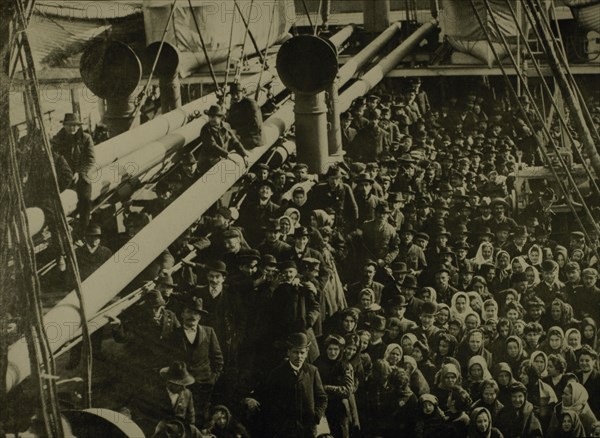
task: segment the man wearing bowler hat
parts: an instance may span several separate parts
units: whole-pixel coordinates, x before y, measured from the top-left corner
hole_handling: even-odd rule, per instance
[[[258,199],[253,202],[247,202],[240,212],[240,223],[243,227],[246,233],[248,240],[252,246],[258,245],[261,241],[263,233],[262,226],[270,220],[277,218],[280,207],[271,200],[274,192],[274,187],[271,181],[267,180],[263,180],[257,184],[258,194]]]
[[[324,287],[326,282],[329,278],[330,274],[322,254],[316,250],[308,246],[310,238],[310,230],[306,227],[300,227],[295,230],[293,237],[294,241],[294,246],[287,251],[283,253],[281,260],[291,260],[295,262],[297,266],[301,266],[302,260],[306,258],[312,258],[318,260],[320,263],[320,267],[319,282],[321,287]]]
[[[342,144],[343,150],[347,152],[352,150],[354,140],[356,136],[357,132],[352,126],[353,116],[348,110],[340,115],[341,126],[342,136]]]
[[[231,103],[227,120],[242,144],[248,151],[262,145],[262,128],[263,120],[261,110],[256,101],[248,96],[244,96],[244,90],[239,82],[232,82],[230,86],[229,94],[231,95]]]
[[[270,254],[274,256],[278,259],[282,259],[283,255],[290,252],[291,246],[280,239],[281,235],[281,227],[279,221],[275,219],[271,219],[263,227],[265,238],[257,247],[261,254]]]
[[[79,217],[78,237],[82,237],[89,223],[90,219],[92,202],[91,197],[92,193],[91,180],[94,176],[96,164],[94,144],[91,136],[83,131],[81,122],[78,114],[70,113],[66,113],[62,122],[63,127],[51,141],[52,146],[54,151],[64,157],[73,173],[72,186],[76,189],[78,199],[77,210]]]
[[[219,105],[212,105],[204,114],[208,116],[209,122],[202,127],[198,140],[200,145],[198,157],[199,165],[199,169],[202,174],[223,159],[229,158],[231,150],[233,150],[243,157],[244,161],[247,165],[248,154],[241,142],[238,139],[227,122],[223,120],[225,115],[222,109]]]
[[[311,341],[303,332],[296,332],[289,335],[286,340],[287,352],[287,358],[271,372],[264,385],[257,394],[263,416],[267,420],[264,433],[260,435],[269,438],[315,438],[317,434],[317,427],[325,413],[327,405],[327,395],[324,389],[318,369],[307,361]]]
[[[165,343],[169,349],[169,357],[171,361],[184,361],[195,382],[189,386],[194,398],[194,406],[199,422],[208,418],[208,411],[214,386],[223,370],[224,362],[219,341],[213,328],[201,325],[200,320],[208,313],[204,309],[202,299],[194,297],[188,297],[184,302],[184,306],[181,316],[182,326],[174,330]]]

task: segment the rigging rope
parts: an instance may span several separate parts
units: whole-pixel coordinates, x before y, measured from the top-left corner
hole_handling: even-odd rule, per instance
[[[548,94],[551,98],[549,100],[556,112],[571,142],[574,144],[575,140],[570,130],[567,122],[559,108],[557,103],[552,97],[553,93],[541,70],[541,67],[538,61],[534,57],[532,48],[528,41],[526,36],[519,23],[517,23],[517,16],[509,0],[505,0],[514,19],[517,24],[517,28],[523,40],[528,53],[540,78],[542,87]],[[595,188],[596,193],[600,195],[600,190],[581,152],[576,146],[572,148],[576,150],[585,170],[591,185]]]
[[[275,16],[276,8],[276,1],[273,5],[272,13],[267,36],[265,54],[260,73],[258,82],[256,87],[255,96],[255,100],[258,101],[261,91],[261,85],[263,74],[267,66],[267,58],[268,60],[267,54],[270,42],[271,34]]]
[[[86,361],[86,388],[85,393],[87,406],[91,407],[92,364],[91,345],[85,312],[85,305],[81,290],[81,281],[70,233],[60,198],[60,194],[52,152],[46,133],[41,106],[39,99],[39,85],[27,33],[27,23],[23,20],[25,16],[21,15],[23,31],[22,36],[22,46],[25,58],[23,65],[23,70],[29,77],[28,93],[32,100],[33,114],[37,118],[39,128],[38,132],[42,137],[41,147],[45,153],[52,177],[49,187],[51,194],[50,199],[52,206],[54,220],[52,225],[56,228],[51,231],[57,236],[61,248],[66,251],[67,258],[75,279],[75,289],[80,305],[80,313],[83,335],[85,339],[83,354]],[[40,331],[48,357],[49,366],[48,375],[55,375],[54,358],[42,323]],[[53,404],[58,407],[55,391],[50,391]],[[35,280],[39,283],[36,270],[32,269]],[[41,299],[39,310],[41,319]],[[47,384],[54,387],[54,382]],[[35,259],[33,259],[33,266],[35,266]]]
[[[241,53],[236,70],[235,76],[235,80],[239,80],[239,76],[241,75],[241,70],[243,63],[245,55],[245,49],[249,32],[249,25],[244,18],[243,14],[237,3],[237,0],[234,0],[234,5],[240,14],[245,27],[245,31],[242,45],[242,49]],[[249,14],[249,19],[251,15],[254,3],[254,0],[251,0]]]
[[[194,23],[199,37],[202,49],[206,59],[210,74],[214,84],[215,88],[215,92],[220,95],[222,91],[219,86],[212,63],[207,50],[204,38],[195,13],[194,12],[191,0],[187,0],[190,8],[190,12],[193,18]]]
[[[589,128],[595,135],[598,142],[600,142],[600,135],[593,121],[586,102],[576,81],[570,69],[565,50],[563,45],[555,44],[557,48],[556,52],[558,53],[559,59],[562,63],[565,71],[570,82],[571,87],[576,93],[578,98]],[[548,18],[542,21],[547,31],[552,35],[553,34]],[[538,30],[534,23],[529,19],[539,39],[541,37]],[[542,8],[541,7],[538,3],[538,8]],[[559,31],[558,25],[556,25],[556,26]]]
[[[507,84],[524,116],[529,127],[535,132],[533,124],[519,99],[519,95],[510,81],[501,59],[496,49],[493,44],[492,40],[475,5],[474,0],[470,0],[471,5],[477,19],[502,72]],[[589,241],[589,236],[570,198],[568,189],[560,178],[539,138],[535,136],[538,146],[544,157],[573,214]],[[549,142],[557,152],[558,157],[564,167],[570,183],[573,185],[579,195],[581,195],[568,169],[565,165],[552,138],[548,131]],[[493,20],[497,31],[510,57],[513,64],[516,62],[508,44],[492,15]],[[538,118],[543,121],[543,118],[535,104],[534,106]],[[486,0],[483,1],[491,16],[491,9]],[[526,86],[526,90],[530,98],[532,98],[530,90]],[[597,251],[593,249],[594,254],[597,256]],[[545,130],[545,125],[541,124]],[[518,69],[516,69],[518,75]]]
[[[315,31],[315,26],[314,26],[305,0],[302,0],[302,4],[310,26],[311,31],[314,33]]]
[[[232,21],[230,29],[228,52],[226,64],[226,72],[223,87],[224,91],[227,86],[229,81],[230,67],[232,51],[233,35],[237,11],[234,7]],[[225,97],[224,92],[222,97],[223,101],[224,101]],[[219,102],[222,104],[224,102]],[[238,0],[233,0],[236,1]]]

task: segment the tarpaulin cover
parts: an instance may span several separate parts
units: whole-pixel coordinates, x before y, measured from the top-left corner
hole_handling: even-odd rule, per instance
[[[165,40],[177,47],[181,53],[182,64],[179,71],[184,77],[194,69],[207,64],[193,17],[194,13],[202,33],[212,62],[225,60],[228,52],[230,33],[232,20],[235,15],[235,24],[233,32],[232,47],[239,55],[244,40],[245,28],[232,0],[204,1],[193,0],[191,10],[187,1],[178,2]],[[295,20],[295,8],[293,0],[255,0],[252,4],[251,0],[238,0],[238,3],[261,50],[282,40],[288,33],[291,26]],[[147,43],[161,40],[172,1],[152,1],[144,1]],[[247,55],[255,53],[251,40],[247,37],[244,53]],[[272,16],[273,24],[269,38],[269,29]]]
[[[567,0],[567,5],[571,7],[572,12],[579,26],[586,31],[593,31],[600,32],[600,0]]]
[[[472,41],[486,40],[485,33],[480,24],[474,11],[470,0],[443,0],[440,16],[440,22],[445,34],[456,39]],[[501,32],[508,41],[514,41],[518,33],[517,25],[505,0],[487,0],[492,13],[489,13],[483,0],[474,0],[475,7],[484,24],[493,42],[502,42],[492,19],[495,18]],[[526,15],[522,13],[521,27],[527,32],[528,28]],[[509,0],[515,13],[519,6],[519,0]]]

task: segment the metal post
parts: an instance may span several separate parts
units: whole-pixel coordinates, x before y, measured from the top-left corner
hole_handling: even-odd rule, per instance
[[[127,96],[125,97],[121,97],[106,99],[106,111],[104,117],[104,122],[107,126],[110,137],[116,136],[129,130],[130,127],[138,125],[140,120],[140,116],[139,113],[134,122],[133,115],[135,107],[134,102],[134,96]]]
[[[340,119],[338,84],[337,78],[327,91],[328,105],[329,109],[328,113],[328,145],[329,154],[335,161],[343,159],[342,142],[342,137]]]
[[[299,161],[307,164],[311,173],[323,173],[327,171],[328,152],[327,109],[325,92],[315,93],[295,93],[295,106],[294,110],[295,118],[296,135],[297,153]]]

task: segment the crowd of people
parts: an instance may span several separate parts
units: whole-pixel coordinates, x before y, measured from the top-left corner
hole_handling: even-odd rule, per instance
[[[122,381],[114,386],[115,402],[149,433],[165,437],[174,430],[203,431],[219,437],[313,437],[327,433],[334,437],[567,437],[600,436],[600,375],[598,369],[598,328],[600,301],[597,223],[583,229],[555,229],[552,208],[559,198],[549,183],[535,186],[534,201],[517,212],[510,197],[516,166],[542,165],[535,136],[522,119],[531,104],[525,97],[519,104],[487,100],[470,90],[435,109],[418,79],[400,92],[381,90],[353,102],[351,110],[342,115],[344,161],[320,176],[310,175],[305,164],[291,161],[275,169],[264,163],[255,164],[232,205],[217,204],[158,258],[131,287],[153,280],[156,287],[145,292],[142,302],[112,320],[112,337],[125,346]],[[111,242],[94,223],[87,228],[85,252],[107,254],[118,248],[197,180],[207,163],[214,164],[234,150],[246,157],[248,150],[260,145],[258,117],[240,138],[223,121],[225,113],[218,106],[208,110],[210,132],[201,134],[201,141],[215,144],[184,155],[180,173],[158,183],[155,200],[130,202],[125,235]],[[251,114],[258,107],[246,102]],[[244,122],[244,112],[235,116]]]

